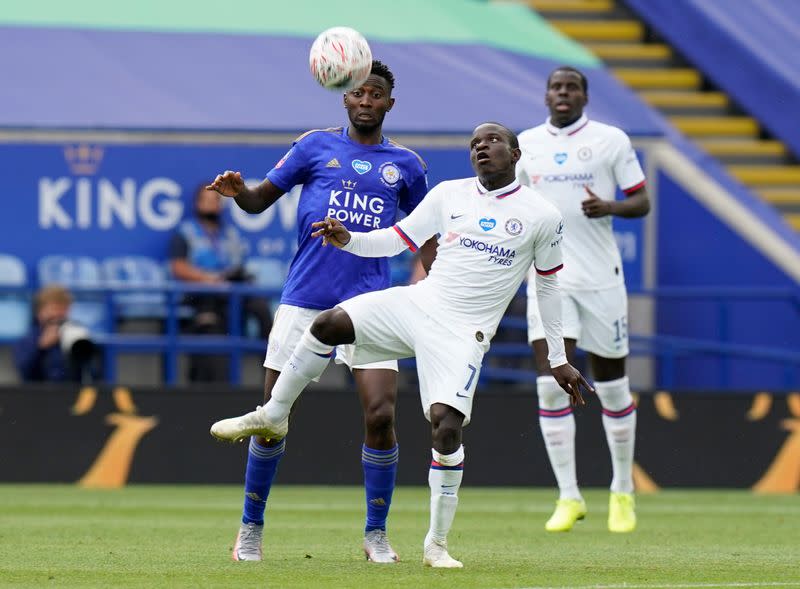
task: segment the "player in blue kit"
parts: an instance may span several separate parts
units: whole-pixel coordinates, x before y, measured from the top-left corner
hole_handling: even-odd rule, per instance
[[[382,63],[374,60],[370,76],[363,85],[343,95],[350,126],[309,131],[298,138],[261,184],[253,188],[246,187],[239,172],[225,171],[208,186],[225,196],[233,197],[240,208],[253,214],[264,211],[295,185],[303,185],[298,202],[298,250],[291,264],[269,339],[265,363],[265,403],[270,399],[272,388],[304,331],[319,313],[361,293],[384,289],[390,286],[389,261],[385,258],[360,258],[334,248],[323,248],[320,241],[312,238],[312,223],[326,217],[337,219],[349,229],[363,232],[393,226],[400,210],[410,213],[427,193],[426,165],[416,153],[382,136],[384,115],[393,107],[394,74]],[[398,448],[394,425],[397,384],[397,362],[392,361],[353,365],[353,346],[338,347],[335,359],[351,368],[364,412],[365,438],[362,453],[367,508],[364,547],[368,561],[389,563],[399,560],[387,539],[386,524],[397,472]],[[267,499],[284,447],[284,441],[270,441],[254,436],[250,440],[245,482],[245,499],[242,521],[233,552],[233,560],[262,560],[263,519]],[[429,267],[436,249],[432,239],[424,248],[423,264]],[[334,268],[338,279],[321,287],[319,279]]]

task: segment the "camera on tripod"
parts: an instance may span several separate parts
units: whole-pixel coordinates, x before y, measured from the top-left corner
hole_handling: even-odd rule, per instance
[[[89,330],[84,326],[78,323],[67,320],[61,324],[59,328],[60,346],[63,353],[74,360],[88,362],[91,358],[95,349],[95,344],[91,337]]]

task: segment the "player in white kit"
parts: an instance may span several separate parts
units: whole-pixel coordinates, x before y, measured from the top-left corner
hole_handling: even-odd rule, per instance
[[[636,526],[632,475],[636,414],[624,363],[628,354],[627,299],[620,255],[612,229],[612,216],[639,217],[647,214],[650,207],[643,173],[629,139],[620,129],[590,120],[582,112],[588,101],[587,80],[582,73],[570,66],[553,70],[548,79],[545,101],[551,115],[545,123],[521,133],[519,139],[522,155],[516,169],[521,183],[535,188],[562,213],[567,234],[563,248],[565,270],[561,273],[563,326],[567,356],[573,363],[576,346],[588,352],[594,384],[602,406],[603,422],[611,455],[613,474],[609,504],[608,528],[615,532],[631,532]],[[537,385],[541,429],[560,492],[555,511],[544,527],[549,531],[567,531],[586,514],[586,507],[577,485],[574,442],[575,423],[570,404],[546,364],[548,348],[534,291],[536,281],[533,272],[528,281],[528,337],[533,347],[538,372]],[[628,197],[622,201],[614,200],[617,186]]]
[[[432,424],[432,460],[429,473],[431,493],[431,525],[423,543],[423,564],[434,567],[453,568],[464,566],[447,552],[447,534],[454,518],[463,471],[462,427],[470,421],[474,395],[484,355],[508,304],[532,265],[541,276],[537,289],[552,374],[573,403],[583,403],[579,386],[592,390],[580,373],[567,362],[561,329],[560,296],[556,272],[562,267],[561,250],[563,228],[559,212],[535,191],[520,185],[515,176],[515,165],[520,155],[516,135],[501,125],[486,122],[475,130],[470,144],[470,158],[477,177],[445,182],[434,187],[412,213],[391,228],[352,234],[338,222],[329,218],[314,224],[322,241],[363,257],[392,256],[417,247],[438,233],[438,252],[428,277],[415,284],[356,296],[317,316],[279,376],[268,404],[248,414],[214,423],[210,433],[220,439],[233,441],[256,434],[275,439],[286,435],[290,408],[304,387],[325,368],[334,346],[354,342],[354,361],[360,363],[416,356],[423,411]],[[320,283],[338,278],[332,268],[330,277],[320,277]]]

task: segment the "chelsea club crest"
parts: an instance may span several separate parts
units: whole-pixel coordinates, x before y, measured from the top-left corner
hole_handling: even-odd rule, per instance
[[[522,223],[519,219],[515,218],[511,218],[506,221],[505,228],[506,232],[510,235],[515,236],[519,235],[522,231],[523,227]]]

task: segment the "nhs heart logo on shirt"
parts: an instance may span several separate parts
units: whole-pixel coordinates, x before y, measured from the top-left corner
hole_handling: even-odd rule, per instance
[[[355,171],[360,175],[362,175],[368,172],[372,169],[372,165],[370,162],[357,159],[352,161],[352,166]]]
[[[479,220],[479,225],[483,230],[488,232],[493,229],[496,225],[496,219],[483,218]]]
[[[554,158],[555,162],[559,165],[561,165],[567,160],[568,156],[569,155],[565,152],[561,152],[554,154]]]

